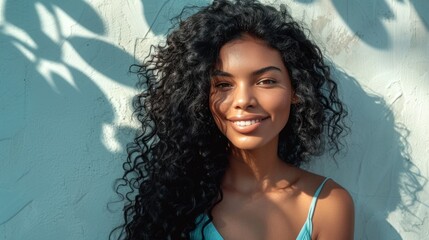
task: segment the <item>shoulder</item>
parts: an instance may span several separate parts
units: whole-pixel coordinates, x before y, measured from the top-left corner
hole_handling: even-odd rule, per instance
[[[323,240],[326,239],[334,240],[339,239],[353,239],[354,229],[354,205],[352,197],[347,190],[330,178],[325,183],[319,194],[314,210],[312,222],[313,222],[313,239]],[[326,178],[322,176],[312,173],[302,169],[296,168],[295,171],[297,173],[298,177],[296,184],[297,189],[305,194],[304,195],[307,202],[312,198],[318,188]]]
[[[354,225],[354,205],[353,200],[347,190],[331,179],[325,183],[325,184],[318,198],[316,207],[313,215],[314,235],[312,236],[317,236],[316,238],[321,240],[326,239],[353,239]]]

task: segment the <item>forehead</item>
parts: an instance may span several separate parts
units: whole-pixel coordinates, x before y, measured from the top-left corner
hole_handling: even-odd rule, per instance
[[[266,42],[262,40],[248,35],[244,35],[244,36],[238,39],[230,41],[223,46],[220,50],[218,63],[216,68],[227,71],[230,70],[235,70],[238,68],[241,70],[249,69],[250,70],[267,66],[272,65],[280,67],[284,67],[282,59],[279,51],[269,46]]]

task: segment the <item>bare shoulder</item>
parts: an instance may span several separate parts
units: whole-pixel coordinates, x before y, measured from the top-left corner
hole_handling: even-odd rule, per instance
[[[319,195],[313,218],[314,232],[313,237],[320,240],[327,239],[335,240],[336,239],[353,239],[354,229],[354,205],[353,200],[347,190],[331,179],[327,181]]]
[[[313,232],[312,239],[325,240],[325,239],[334,240],[344,240],[353,239],[354,231],[354,204],[351,196],[348,191],[333,180],[329,179],[325,183],[322,188],[317,200],[312,221],[313,223]],[[301,191],[306,198],[312,198],[316,190],[326,178],[326,177],[315,174],[302,169],[295,169],[299,179],[296,184],[297,188]]]

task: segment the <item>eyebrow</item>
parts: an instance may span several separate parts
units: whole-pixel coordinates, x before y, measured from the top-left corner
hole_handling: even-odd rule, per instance
[[[269,66],[262,68],[251,73],[252,76],[260,75],[266,72],[271,71],[277,71],[281,72],[281,69],[277,67],[273,66]],[[214,70],[213,75],[214,76],[232,77],[234,76],[230,73],[219,70]]]

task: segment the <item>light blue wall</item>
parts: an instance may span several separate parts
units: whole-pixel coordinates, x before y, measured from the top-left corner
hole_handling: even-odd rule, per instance
[[[14,240],[29,239],[41,240],[74,239],[107,239],[109,232],[122,221],[121,205],[113,202],[118,199],[113,190],[113,181],[122,174],[121,164],[125,157],[125,144],[131,140],[135,124],[131,119],[130,101],[134,91],[135,76],[128,74],[128,66],[143,57],[149,43],[161,40],[169,25],[167,19],[175,15],[186,4],[206,4],[208,0],[183,1],[121,0],[117,1],[95,0],[86,1],[14,0],[0,0],[0,239]],[[363,0],[279,0],[272,4],[287,3],[292,14],[309,28],[315,41],[321,46],[334,67],[334,72],[339,80],[343,98],[349,108],[352,133],[348,138],[348,152],[340,156],[336,163],[323,158],[307,167],[312,170],[331,177],[351,191],[356,205],[356,239],[428,239],[429,220],[429,188],[426,183],[429,173],[429,114],[427,110],[429,102],[429,2],[425,0],[371,1]]]
[[[0,28],[0,213],[0,239],[15,240],[33,239],[37,240],[78,239],[106,239],[111,229],[119,223],[120,212],[112,213],[108,211],[107,204],[115,199],[113,180],[121,175],[121,162],[124,158],[124,152],[120,150],[129,140],[130,127],[119,119],[130,119],[128,112],[130,95],[126,88],[133,87],[135,78],[127,74],[129,65],[134,62],[133,56],[121,47],[118,40],[110,36],[112,24],[105,19],[109,6],[103,6],[104,2],[64,1],[47,1],[9,0],[0,2],[1,23]]]

